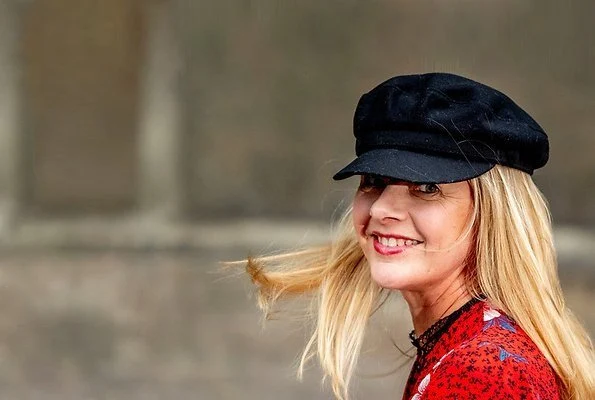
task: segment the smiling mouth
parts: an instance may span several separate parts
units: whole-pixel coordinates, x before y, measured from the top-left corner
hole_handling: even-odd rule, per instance
[[[404,251],[409,248],[420,244],[424,242],[418,240],[390,237],[375,235],[370,235],[373,239],[374,243],[374,247],[377,252],[383,255],[389,255],[398,254]]]
[[[381,244],[386,247],[392,247],[390,248],[400,247],[411,246],[419,244],[423,242],[412,239],[407,239],[381,236],[377,235],[372,235],[375,241],[379,242]]]

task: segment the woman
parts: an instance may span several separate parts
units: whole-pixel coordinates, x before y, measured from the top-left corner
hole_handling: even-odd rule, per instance
[[[337,399],[348,399],[348,385],[354,370],[369,316],[382,304],[385,292],[400,291],[410,308],[414,329],[409,336],[417,349],[417,356],[402,399],[595,399],[594,352],[588,335],[565,306],[557,275],[557,268],[547,204],[529,176],[548,160],[548,139],[540,126],[508,97],[487,86],[453,74],[435,73],[393,77],[362,96],[355,112],[356,159],[333,177],[338,180],[359,174],[361,181],[352,205],[341,222],[337,237],[329,246],[282,255],[248,260],[247,270],[259,288],[259,302],[265,312],[281,297],[313,293],[315,328],[302,357],[302,366],[315,349]]]

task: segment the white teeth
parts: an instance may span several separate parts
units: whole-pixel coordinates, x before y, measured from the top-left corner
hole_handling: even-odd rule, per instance
[[[397,239],[393,237],[388,238],[386,237],[377,236],[377,240],[384,246],[391,247],[395,247],[410,246],[419,244],[420,242],[416,240],[404,239]]]

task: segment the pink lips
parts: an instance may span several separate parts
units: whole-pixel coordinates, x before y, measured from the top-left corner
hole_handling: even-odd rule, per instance
[[[374,237],[374,248],[376,252],[382,255],[394,255],[399,254],[405,251],[406,247],[407,246],[395,247],[390,247],[382,245],[377,239],[378,238]]]
[[[414,240],[414,239],[407,237],[399,235],[389,235],[381,234],[374,232],[370,236],[373,240],[374,249],[381,255],[387,256],[396,255],[402,253],[409,248],[415,245],[391,246],[387,246],[382,244],[378,238],[379,236],[387,238],[391,238],[407,240]]]

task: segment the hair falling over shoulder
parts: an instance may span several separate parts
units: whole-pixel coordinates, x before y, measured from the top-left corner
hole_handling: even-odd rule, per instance
[[[276,301],[282,298],[302,294],[311,294],[314,302],[310,316],[314,322],[314,329],[302,355],[298,375],[302,376],[306,362],[316,354],[326,376],[330,378],[331,385],[337,399],[343,400],[348,398],[348,386],[356,366],[368,319],[377,306],[382,289],[373,282],[362,251],[358,244],[351,220],[351,213],[349,209],[339,221],[336,237],[329,246],[256,259],[252,258],[247,261],[247,271],[258,288],[258,304],[267,316]]]
[[[547,202],[528,174],[514,169],[498,166],[471,181],[475,197],[476,217],[474,227],[476,236],[475,259],[475,268],[468,278],[469,291],[473,294],[481,293],[515,320],[531,338],[547,359],[558,376],[562,385],[561,399],[595,399],[595,355],[592,343],[587,332],[566,306],[559,280],[550,216]]]
[[[467,270],[467,283],[470,293],[475,296],[484,296],[515,319],[540,349],[560,379],[563,399],[595,399],[595,358],[592,344],[587,333],[566,306],[557,275],[557,264],[547,203],[527,173],[497,165],[492,170],[470,181],[474,194],[473,232],[476,244],[471,258],[474,262]],[[278,255],[248,259],[246,269],[257,287],[259,305],[266,315],[270,314],[276,301],[293,296],[307,294],[312,296],[313,302],[309,316],[313,322],[313,332],[303,352],[298,373],[300,377],[307,361],[317,354],[320,363],[337,399],[348,400],[348,387],[357,363],[368,319],[381,303],[382,290],[373,280],[351,222],[351,209],[347,211],[339,222],[335,237],[329,245]]]

